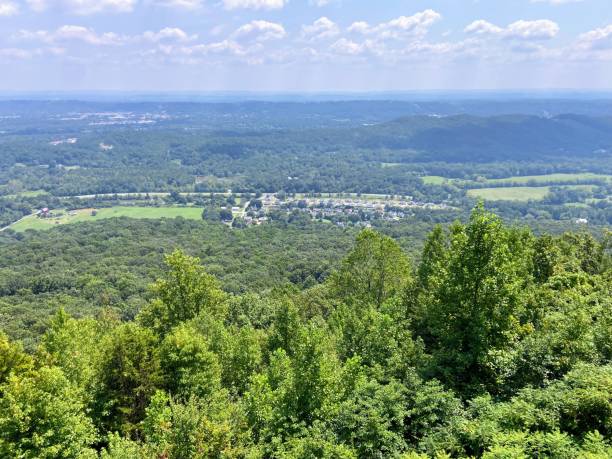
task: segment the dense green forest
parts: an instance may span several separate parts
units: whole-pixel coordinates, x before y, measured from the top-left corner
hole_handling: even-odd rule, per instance
[[[598,239],[585,232],[535,236],[529,229],[505,225],[500,218],[477,205],[466,223],[432,229],[417,256],[413,245],[368,229],[358,232],[329,226],[324,239],[315,236],[326,227],[305,225],[298,244],[289,243],[294,233],[274,233],[255,258],[244,233],[226,233],[235,265],[221,279],[206,246],[197,251],[188,241],[196,223],[177,221],[165,247],[184,245],[190,253],[198,252],[206,263],[179,250],[166,252],[165,267],[155,272],[157,279],[146,291],[135,292],[141,299],[130,315],[110,306],[98,308],[95,316],[73,318],[57,300],[57,311],[26,351],[18,339],[0,337],[0,457],[39,458],[415,458],[439,457],[532,458],[609,458],[612,454],[612,271],[609,233]],[[128,248],[112,243],[127,228],[119,222],[103,231],[99,225],[83,225],[90,239],[107,253],[88,282],[75,278],[65,253],[79,254],[80,237],[76,229],[65,229],[65,243],[58,238],[59,231],[24,235],[32,240],[27,255],[13,234],[6,237],[12,259],[35,260],[27,269],[39,269],[51,284],[64,282],[87,302],[106,292],[122,292],[121,282],[131,283],[124,267],[152,253],[145,240]],[[287,246],[287,258],[322,261],[319,279],[291,285],[268,281],[269,271],[256,272],[248,291],[223,285],[241,265],[266,260],[265,246]],[[32,285],[19,285],[19,277],[32,278],[33,272],[20,274],[15,263],[16,276],[1,288],[34,289]],[[57,267],[48,253],[54,249],[59,257]],[[94,250],[83,263],[94,261]],[[205,231],[222,231],[210,225]]]

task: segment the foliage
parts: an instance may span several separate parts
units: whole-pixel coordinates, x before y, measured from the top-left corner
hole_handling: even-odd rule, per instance
[[[46,458],[58,458],[95,457],[94,451],[89,447],[97,439],[93,423],[85,414],[81,391],[66,378],[60,369],[55,367],[44,367],[38,370],[19,376],[11,376],[1,388],[2,396],[0,400],[0,457]]]
[[[144,305],[139,315],[122,316],[113,308],[104,308],[94,317],[75,318],[60,308],[49,322],[36,348],[26,353],[19,343],[0,335],[0,457],[133,458],[319,458],[340,459],[397,457],[402,459],[466,457],[501,458],[603,458],[612,455],[611,277],[609,244],[584,233],[537,237],[528,230],[505,226],[501,219],[478,205],[467,223],[435,228],[426,241],[418,263],[414,263],[393,238],[365,229],[335,271],[313,287],[288,285],[242,294],[228,294],[198,259],[178,250],[171,253],[150,290],[134,289]],[[93,276],[85,278],[81,294],[92,299],[107,283]]]

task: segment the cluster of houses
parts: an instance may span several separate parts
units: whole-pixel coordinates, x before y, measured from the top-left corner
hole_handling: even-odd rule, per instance
[[[279,197],[276,193],[263,194],[260,198],[262,205],[260,215],[265,215],[272,211],[284,211],[288,213],[298,211],[306,213],[313,219],[324,219],[334,221],[340,226],[351,224],[356,225],[368,226],[371,219],[380,219],[388,221],[398,221],[412,215],[411,209],[445,210],[449,208],[446,204],[423,203],[414,201],[412,197],[404,197],[400,199],[378,199],[354,197],[301,197],[285,196]],[[253,218],[248,224],[260,224],[266,221],[266,217]]]

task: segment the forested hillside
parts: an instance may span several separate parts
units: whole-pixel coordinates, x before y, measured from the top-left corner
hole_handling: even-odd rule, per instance
[[[408,256],[396,240],[369,229],[359,232],[344,259],[317,282],[290,288],[230,293],[202,262],[178,249],[165,258],[165,268],[150,287],[133,319],[120,316],[114,308],[103,308],[93,317],[73,318],[60,307],[36,346],[26,352],[18,341],[0,336],[0,458],[334,458],[404,458],[451,457],[604,459],[612,456],[612,270],[609,233],[600,241],[585,232],[537,236],[527,229],[505,226],[500,218],[478,205],[466,224],[455,223],[447,230],[437,226],[429,235],[418,259]],[[90,286],[92,295],[106,288],[105,282]],[[239,264],[251,262],[236,251]]]

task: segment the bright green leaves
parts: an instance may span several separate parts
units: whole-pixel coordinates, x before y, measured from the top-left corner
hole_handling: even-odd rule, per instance
[[[332,278],[332,288],[338,296],[349,302],[372,304],[380,306],[388,299],[400,292],[411,280],[412,274],[409,260],[395,241],[372,230],[364,230],[358,235],[355,246],[342,263],[342,267]]]
[[[220,390],[221,384],[221,367],[215,354],[209,350],[209,346],[204,337],[188,326],[181,326],[176,328],[164,338],[161,344],[159,354],[161,367],[166,387],[171,393],[183,398],[189,398],[191,395],[204,398],[209,397],[216,391]]]
[[[0,333],[0,384],[2,384],[8,379],[11,374],[20,374],[25,372],[31,368],[33,364],[33,359],[23,351],[22,347],[18,343],[10,342],[4,334]]]
[[[429,275],[427,282],[436,287],[428,314],[429,327],[435,340],[434,355],[437,367],[436,372],[448,383],[463,390],[476,391],[494,387],[498,383],[499,373],[495,360],[500,358],[498,352],[507,349],[520,332],[519,316],[524,303],[522,297],[525,287],[529,283],[528,266],[524,259],[528,246],[521,247],[517,242],[522,238],[512,230],[505,228],[499,218],[478,207],[474,211],[467,226],[455,225],[452,232],[448,255],[447,267],[437,276]]]
[[[159,335],[165,335],[169,330],[183,322],[193,319],[201,313],[217,318],[223,318],[226,311],[226,295],[220,288],[217,280],[212,276],[207,274],[197,258],[190,257],[178,250],[166,257],[167,271],[164,278],[160,279],[151,287],[156,298],[141,314],[140,319],[143,324],[153,329]]]
[[[93,423],[84,413],[84,406],[80,389],[66,378],[59,368],[44,367],[39,370],[19,376],[11,376],[1,390],[3,396],[0,400],[0,457],[32,459],[45,458],[51,459],[60,458],[95,457],[95,453],[88,448],[97,438]]]

